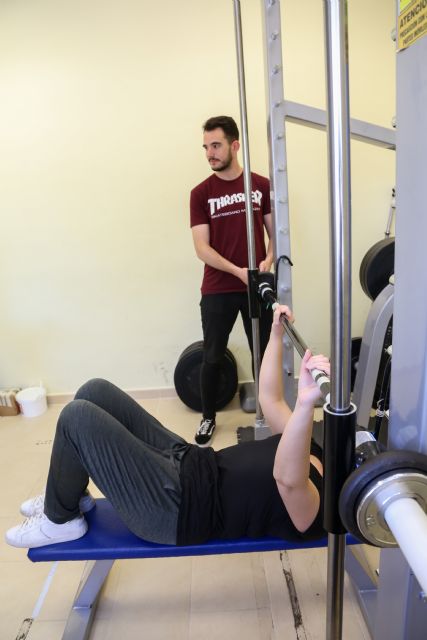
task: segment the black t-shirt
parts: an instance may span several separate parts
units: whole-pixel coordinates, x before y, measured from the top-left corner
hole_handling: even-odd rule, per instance
[[[269,536],[275,536],[290,540],[306,540],[320,538],[326,534],[322,526],[321,508],[313,523],[305,533],[300,533],[293,524],[286,510],[273,477],[273,465],[277,447],[281,437],[279,433],[264,440],[248,442],[226,448],[216,452],[211,448],[200,448],[192,444],[181,463],[181,478],[182,494],[177,533],[177,544],[181,545],[201,543],[211,538],[232,539],[246,536],[255,538]],[[310,478],[322,497],[322,477],[314,466],[310,464]],[[311,452],[319,458],[319,447],[313,443]]]

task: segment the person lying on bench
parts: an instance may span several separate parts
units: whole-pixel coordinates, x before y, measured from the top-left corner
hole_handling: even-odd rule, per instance
[[[293,320],[289,307],[281,306],[275,311],[270,338],[260,371],[260,402],[273,435],[263,440],[246,442],[215,451],[211,447],[203,448],[189,443],[166,428],[128,395],[112,384],[102,379],[93,379],[82,386],[73,400],[62,410],[57,423],[45,493],[22,504],[21,511],[27,518],[24,523],[7,530],[6,541],[15,547],[37,547],[81,538],[89,528],[83,514],[96,504],[87,490],[89,477],[111,503],[131,532],[147,541],[175,545],[198,544],[211,539],[276,536],[289,540],[324,538],[320,509],[322,480],[321,448],[311,440],[314,406],[321,395],[309,372],[314,368],[330,373],[329,361],[325,356],[306,353],[302,361],[295,409],[292,413],[282,395],[282,345],[283,329],[279,315],[284,314]]]

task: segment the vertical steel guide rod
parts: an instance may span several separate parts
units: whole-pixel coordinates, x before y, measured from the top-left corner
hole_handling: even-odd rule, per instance
[[[347,27],[347,0],[324,0],[325,52],[327,92],[330,231],[331,313],[331,390],[330,403],[324,407],[324,497],[325,501],[324,525],[328,533],[328,563],[326,633],[327,640],[341,640],[342,634],[345,541],[345,530],[339,517],[338,506],[339,493],[346,478],[353,468],[355,427],[355,408],[350,401],[350,358],[351,330],[350,323],[351,275],[350,186],[348,68]]]
[[[244,62],[240,0],[233,0],[238,76],[241,123],[242,145],[246,218],[248,250],[248,260],[249,270],[253,272],[257,269],[254,235],[252,195],[252,187],[250,165],[248,134],[248,125],[246,101],[246,92]],[[262,409],[259,403],[259,375],[261,362],[260,351],[260,342],[259,323],[258,318],[252,317],[253,350],[256,414],[256,419],[257,423],[261,423],[263,419]]]

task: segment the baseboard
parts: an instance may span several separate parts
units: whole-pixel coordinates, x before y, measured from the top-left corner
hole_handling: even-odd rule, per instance
[[[130,396],[137,400],[163,398],[173,398],[178,396],[174,387],[170,388],[150,389],[137,389],[125,390]],[[47,401],[49,405],[54,404],[66,404],[74,398],[74,393],[57,393],[47,394]]]

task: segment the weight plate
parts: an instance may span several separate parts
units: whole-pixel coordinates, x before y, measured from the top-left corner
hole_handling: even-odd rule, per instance
[[[371,489],[374,483],[381,479],[381,477],[392,472],[398,472],[406,470],[417,471],[427,475],[427,456],[418,452],[401,450],[397,451],[387,451],[371,458],[350,474],[343,486],[339,500],[339,513],[344,526],[347,530],[362,541],[368,544],[373,544],[361,534],[357,522],[357,512],[359,504],[364,494]]]
[[[362,339],[361,337],[352,338],[351,345],[351,390],[353,390],[357,372],[357,366],[360,354]]]
[[[174,371],[174,384],[177,393],[182,402],[195,411],[200,412],[202,408],[201,405],[200,382],[200,370],[203,358],[203,341],[198,341],[191,344],[181,353]],[[238,381],[236,360],[231,352],[227,349],[220,366],[220,374],[217,397],[216,410],[224,408],[233,398],[237,391]]]
[[[394,265],[395,243],[394,238],[388,237],[374,244],[367,252],[362,260],[359,272],[360,283],[364,292],[373,300],[377,297],[382,290],[388,285],[390,277],[394,272]]]

